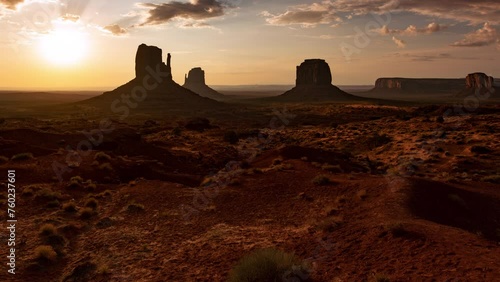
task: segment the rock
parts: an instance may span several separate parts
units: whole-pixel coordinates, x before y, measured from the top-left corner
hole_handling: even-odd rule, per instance
[[[465,82],[461,79],[442,79],[424,78],[420,79],[416,78],[378,78],[375,83],[375,88],[371,92],[385,91],[389,90],[394,92],[411,93],[433,94],[440,93],[455,93],[459,91],[465,87]]]
[[[332,84],[332,76],[329,65],[325,60],[319,59],[306,59],[296,70],[296,86],[283,94],[276,97],[269,98],[269,100],[292,102],[300,102],[309,101],[313,102],[324,101],[356,101],[365,100],[364,98],[358,97],[347,93]]]
[[[303,62],[300,66],[297,66],[297,70],[296,85],[331,85],[332,81],[332,77],[329,65],[325,60],[319,59],[308,59]]]
[[[494,81],[493,77],[489,76],[488,76],[484,73],[475,73],[467,75],[466,80],[466,88],[481,89],[483,88],[490,89],[494,87]]]
[[[170,73],[170,79],[171,77],[171,65],[170,67],[171,56],[172,55],[168,54],[167,65],[162,62],[162,50],[155,46],[149,46],[145,44],[141,44],[138,48],[135,61],[135,66],[136,78],[142,79],[147,75],[151,75],[150,72],[156,72],[159,70],[162,72],[166,72]]]
[[[189,72],[185,77],[185,82],[183,86],[184,87],[190,90],[203,97],[205,97],[220,101],[225,99],[225,96],[206,85],[205,78],[205,72],[201,67],[197,67],[190,70]]]
[[[201,84],[205,85],[205,72],[199,67],[197,67],[190,70],[188,75],[185,76],[185,84],[183,85],[192,85]]]

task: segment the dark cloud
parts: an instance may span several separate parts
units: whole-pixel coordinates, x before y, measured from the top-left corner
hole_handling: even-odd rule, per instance
[[[496,44],[500,45],[500,38],[498,34],[496,29],[486,22],[483,27],[471,33],[465,35],[465,38],[459,41],[452,44],[452,46],[457,47],[479,47],[492,45]]]
[[[1,4],[5,6],[9,9],[15,10],[16,9],[16,5],[24,2],[24,0],[0,0],[0,4]]]
[[[148,3],[140,4],[140,6],[149,9],[147,18],[145,22],[140,25],[156,25],[165,23],[177,18],[196,20],[200,20],[205,19],[223,16],[225,13],[226,8],[232,7],[228,3],[216,0],[194,0],[190,2],[185,2],[173,1],[161,4]]]
[[[109,32],[113,34],[118,36],[123,35],[128,33],[126,29],[123,28],[116,24],[114,25],[110,25],[106,26],[103,28],[104,30]]]
[[[267,18],[268,23],[277,25],[300,24],[304,23],[310,25],[333,22],[340,13],[352,15],[365,15],[369,13],[402,12],[407,12],[432,17],[455,20],[461,22],[468,22],[474,24],[479,24],[487,21],[493,24],[500,24],[500,6],[498,0],[477,0],[473,1],[465,0],[421,0],[417,1],[413,0],[373,0],[369,1],[363,0],[331,0],[327,1],[320,1],[310,4],[290,6],[286,11],[280,14],[263,13]]]

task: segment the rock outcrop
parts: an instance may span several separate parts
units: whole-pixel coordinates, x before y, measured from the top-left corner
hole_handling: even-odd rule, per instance
[[[496,83],[495,79],[493,77],[489,76],[484,73],[477,72],[477,73],[468,74],[465,79],[465,89],[462,89],[458,95],[459,96],[481,95],[483,97],[494,98],[498,98],[498,94],[500,90],[500,87]],[[486,97],[485,94],[489,94]]]
[[[136,78],[142,78],[149,74],[150,76],[152,72],[158,72],[158,71],[170,73],[170,79],[172,78],[171,71],[171,56],[172,55],[168,54],[167,59],[167,64],[163,63],[162,58],[162,50],[155,46],[149,46],[145,44],[141,44],[138,48],[136,55],[135,66]]]
[[[473,73],[466,76],[466,88],[480,89],[483,88],[490,89],[494,87],[494,78],[490,76],[488,76],[484,73]]]
[[[183,86],[184,87],[198,94],[198,95],[216,100],[224,100],[225,96],[206,85],[205,80],[205,72],[199,66],[190,70],[189,72],[185,77],[185,82]]]
[[[296,86],[292,89],[279,96],[271,98],[272,100],[297,102],[304,101],[356,101],[365,100],[364,98],[358,97],[347,93],[332,84],[332,76],[330,68],[327,62],[321,59],[307,59],[299,66],[297,66]]]
[[[420,79],[416,78],[378,78],[375,83],[375,88],[370,92],[397,92],[403,94],[434,94],[445,93],[450,94],[455,93],[461,89],[463,89],[465,85],[463,79],[438,79],[424,78]]]
[[[309,59],[304,61],[301,65],[297,67],[296,85],[331,85],[332,81],[332,77],[329,65],[325,60],[319,59]]]
[[[139,112],[145,112],[153,114],[166,114],[171,111],[180,112],[191,112],[198,109],[211,109],[224,107],[224,104],[218,102],[208,98],[202,97],[194,92],[179,85],[172,79],[171,62],[171,55],[168,53],[166,65],[162,60],[162,50],[157,47],[143,44],[138,47],[135,60],[135,64],[136,77],[129,82],[119,87],[114,90],[93,98],[80,102],[80,104],[90,105],[105,111],[111,110],[114,113],[125,117],[134,111]]]

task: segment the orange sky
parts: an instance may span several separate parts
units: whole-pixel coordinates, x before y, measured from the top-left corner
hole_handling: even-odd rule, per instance
[[[327,60],[332,70],[334,84],[341,85],[373,84],[376,78],[386,76],[419,77],[465,77],[468,73],[480,71],[493,76],[500,76],[499,60],[500,56],[499,21],[500,5],[491,5],[491,1],[475,1],[473,6],[466,1],[448,1],[448,6],[436,1],[415,2],[402,0],[397,6],[390,1],[310,1],[190,1],[156,1],[154,5],[144,1],[96,1],[0,0],[0,27],[4,36],[0,42],[0,89],[106,90],[120,85],[134,77],[134,58],[137,46],[142,43],[157,46],[173,54],[173,79],[182,84],[186,72],[193,67],[202,67],[206,72],[208,85],[262,84],[293,84],[295,80],[295,66],[308,58],[322,58]]]

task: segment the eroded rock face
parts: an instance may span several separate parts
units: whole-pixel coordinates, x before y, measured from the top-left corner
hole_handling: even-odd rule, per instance
[[[306,85],[331,85],[332,81],[332,77],[329,65],[325,60],[319,59],[310,59],[305,61],[299,66],[297,66],[297,73],[296,84],[297,86]]]
[[[198,67],[190,70],[188,74],[185,78],[185,85],[205,85],[205,72],[199,67]]]
[[[490,89],[494,87],[494,78],[483,73],[475,73],[467,75],[466,80],[466,87],[470,89],[481,89],[483,88]]]
[[[158,71],[170,73],[170,79],[171,77],[171,68],[170,64],[171,58],[170,54],[168,54],[167,64],[163,63],[162,58],[162,50],[155,46],[149,46],[145,44],[141,44],[138,48],[135,61],[135,66],[136,78],[142,78],[147,75],[151,75],[151,72],[158,72]]]
[[[403,84],[401,79],[393,78],[394,79],[380,78],[378,79],[377,79],[375,84],[375,88],[382,89],[402,89]]]

